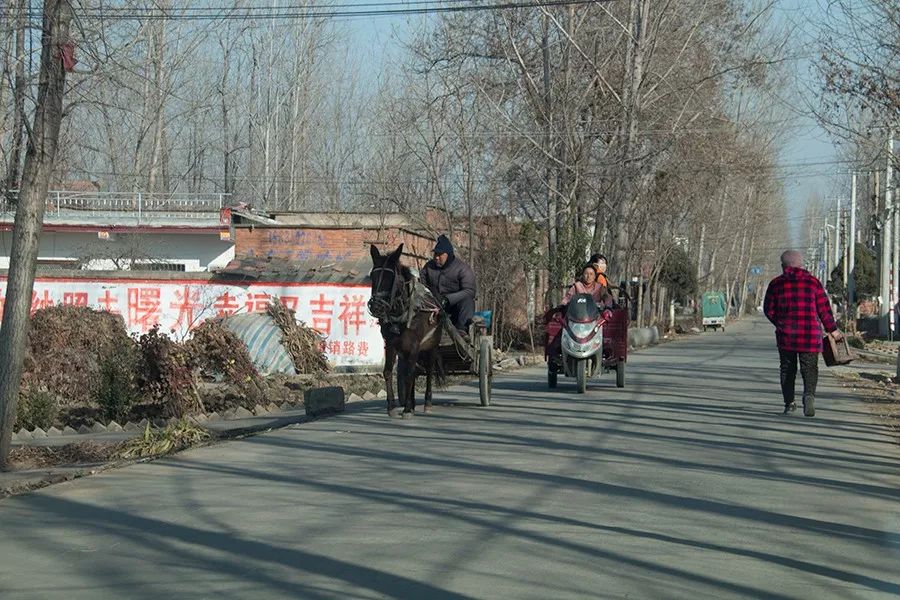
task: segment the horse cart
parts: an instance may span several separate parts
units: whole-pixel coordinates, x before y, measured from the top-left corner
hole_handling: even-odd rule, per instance
[[[479,380],[480,404],[488,407],[491,400],[493,341],[483,318],[476,316],[470,324],[468,331],[462,334],[451,324],[441,303],[426,286],[417,281],[410,268],[399,263],[403,248],[402,244],[394,251],[383,256],[375,245],[371,246],[373,265],[370,275],[372,282],[372,293],[368,305],[369,313],[378,320],[385,343],[385,363],[383,373],[386,388],[388,415],[411,418],[415,410],[415,379],[422,374],[426,377],[425,404],[424,409],[427,413],[432,403],[433,379],[446,375],[477,375]],[[392,380],[395,362],[397,366],[397,390],[403,414],[399,415]]]
[[[441,343],[438,350],[445,375],[477,375],[479,380],[479,393],[481,405],[485,407],[490,406],[493,374],[493,341],[492,336],[488,334],[484,320],[476,316],[468,330],[468,340],[462,335],[446,319]]]

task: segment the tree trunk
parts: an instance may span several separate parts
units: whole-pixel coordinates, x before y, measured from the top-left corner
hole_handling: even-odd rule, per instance
[[[287,205],[288,210],[297,210],[298,205],[297,198],[297,188],[296,181],[298,148],[299,124],[300,86],[296,85],[293,92],[293,99],[290,142],[291,146],[289,172],[289,190],[288,195],[289,199]]]
[[[0,135],[4,135],[7,130],[7,124],[8,114],[7,109],[9,96],[12,91],[10,83],[12,79],[9,57],[12,56],[13,50],[14,37],[11,15],[0,14],[0,55],[7,57],[2,63],[2,70],[0,70]],[[5,165],[8,157],[6,149],[0,143],[0,165]],[[5,176],[1,187],[5,189]]]
[[[546,197],[547,205],[549,284],[549,294],[551,304],[556,305],[561,301],[563,281],[560,272],[558,213],[558,196],[555,189],[552,162],[546,157],[547,166],[545,172]],[[552,141],[552,103],[550,70],[549,25],[548,18],[545,13],[542,23],[542,55],[544,107],[545,147],[545,152],[549,155],[553,153],[554,145]]]
[[[155,99],[153,106],[155,111],[153,129],[153,142],[148,171],[148,189],[151,193],[157,191],[157,182],[160,176],[165,132],[165,108],[168,84],[165,63],[165,21],[161,20],[156,24],[157,28],[153,35],[153,43],[154,51],[153,55],[154,75],[153,95]]]
[[[13,129],[11,133],[11,147],[7,166],[6,187],[9,199],[13,200],[10,191],[19,187],[19,171],[21,159],[21,152],[25,122],[25,103],[27,82],[25,75],[25,64],[26,4],[25,0],[19,0],[16,10],[16,23],[15,46],[16,58],[14,92],[13,90],[14,107]],[[0,109],[5,111],[6,107],[0,104]]]
[[[626,51],[626,61],[622,95],[624,115],[621,123],[619,139],[620,144],[617,204],[614,234],[613,263],[617,268],[625,263],[632,243],[629,227],[635,193],[632,173],[634,166],[632,162],[640,113],[640,89],[643,79],[645,50],[650,7],[650,0],[631,0],[629,7],[629,27],[630,37]]]
[[[741,275],[740,270],[745,261],[745,253],[747,242],[747,231],[749,224],[749,209],[750,193],[748,190],[748,198],[744,212],[742,232],[740,248],[740,252],[734,272],[734,279],[729,287],[731,296],[729,298],[729,305],[734,304],[736,310],[738,310],[736,317],[740,317],[739,307],[746,292],[738,289],[738,285],[741,280]],[[733,300],[733,295],[738,293],[740,291],[740,301],[736,303]]]
[[[642,270],[638,278],[637,301],[637,327],[643,327],[644,321],[644,280],[643,273]]]
[[[702,282],[705,276],[704,269],[703,271],[704,258],[706,230],[706,224],[704,221],[701,225],[701,230],[699,238],[697,266],[697,281]]]
[[[749,276],[749,272],[753,255],[755,242],[755,236],[750,236],[749,250],[745,264],[742,292],[738,310],[739,312],[738,317],[740,318],[745,314],[746,304],[746,298],[748,294]]]
[[[716,237],[711,254],[707,272],[708,276],[714,274],[716,265],[716,260],[721,240],[721,235],[725,217],[726,209],[726,203],[728,191],[727,184],[723,189],[720,199],[720,212],[716,229]]]
[[[233,187],[231,181],[233,174],[231,170],[231,157],[229,112],[227,92],[229,81],[230,66],[232,47],[230,38],[227,38],[224,44],[222,44],[223,50],[222,68],[217,90],[219,95],[221,120],[222,142],[223,177],[223,192],[227,194],[231,193]]]
[[[63,98],[65,86],[65,72],[61,61],[57,56],[58,48],[69,39],[69,24],[72,17],[72,10],[68,0],[45,0],[44,7],[40,75],[33,126],[28,141],[18,206],[15,218],[7,289],[3,315],[3,325],[0,329],[0,427],[0,467],[6,468],[14,424],[30,318],[33,288],[40,237],[48,189],[52,177],[63,110]]]
[[[749,272],[754,250],[756,235],[754,233],[749,236],[749,247],[746,258],[742,264],[743,268],[743,276],[740,299],[738,306],[738,319],[743,317],[746,305],[746,298],[748,294]],[[746,239],[750,223],[749,215],[753,192],[752,188],[748,194],[748,207],[744,222],[744,235]]]

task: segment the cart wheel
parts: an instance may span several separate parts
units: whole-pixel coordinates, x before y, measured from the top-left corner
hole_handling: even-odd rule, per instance
[[[548,388],[557,388],[557,381],[558,375],[556,371],[552,366],[548,366]]]
[[[577,393],[582,394],[586,392],[587,378],[587,360],[579,360],[577,364]]]
[[[479,388],[481,405],[485,407],[490,406],[492,379],[492,338],[488,336],[483,336],[480,341],[479,354]]]
[[[618,388],[625,388],[625,362],[619,361],[616,366],[616,384]]]

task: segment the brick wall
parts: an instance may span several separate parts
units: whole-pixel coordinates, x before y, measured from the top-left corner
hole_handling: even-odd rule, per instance
[[[235,256],[265,257],[269,256],[291,260],[334,261],[358,261],[369,257],[371,244],[378,246],[382,252],[394,250],[400,243],[404,243],[404,253],[408,264],[419,263],[430,256],[434,241],[429,237],[404,230],[350,229],[266,226],[262,227],[240,227],[235,229]]]
[[[435,240],[432,233],[419,233],[396,227],[377,228],[369,227],[324,227],[305,225],[260,225],[251,227],[235,227],[235,252],[237,257],[263,257],[270,256],[290,261],[341,262],[368,261],[370,244],[375,244],[383,253],[393,251],[400,243],[404,244],[404,264],[416,268],[423,266],[425,261],[431,258]],[[527,328],[526,310],[528,293],[524,273],[515,270],[508,275],[521,282],[503,299],[506,324]],[[496,222],[487,219],[478,224],[478,244],[487,252],[498,251],[497,244],[491,244],[486,241],[503,229],[505,235],[517,237],[519,227],[499,218]],[[452,239],[459,255],[467,256],[468,233],[457,228]],[[545,308],[543,298],[546,282],[541,277],[537,280],[535,311],[540,316]],[[478,309],[492,309],[485,289],[480,293],[477,303]],[[479,286],[490,285],[487,279],[482,278]],[[509,251],[502,243],[499,251]]]

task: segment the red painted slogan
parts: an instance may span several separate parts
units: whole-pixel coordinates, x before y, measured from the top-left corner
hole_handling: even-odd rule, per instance
[[[298,320],[319,331],[325,338],[325,349],[334,365],[379,365],[383,360],[383,346],[376,321],[368,314],[366,308],[370,292],[368,287],[307,284],[255,284],[245,287],[209,283],[204,281],[100,280],[41,278],[35,281],[31,312],[54,305],[86,306],[121,315],[132,335],[144,333],[156,326],[176,338],[188,337],[191,330],[208,318],[247,313],[265,312],[267,306],[274,298],[296,312]],[[6,279],[0,278],[0,315],[5,301]]]

